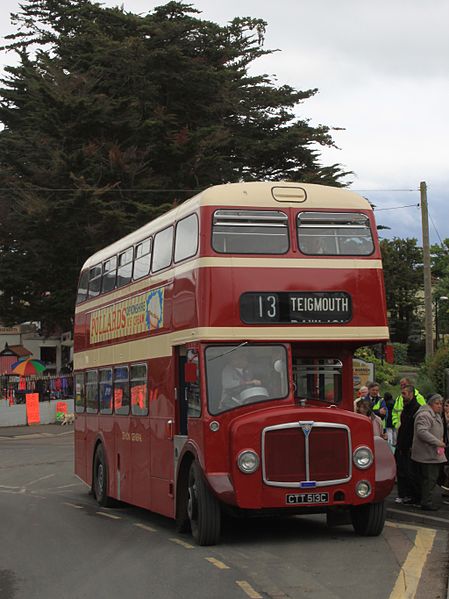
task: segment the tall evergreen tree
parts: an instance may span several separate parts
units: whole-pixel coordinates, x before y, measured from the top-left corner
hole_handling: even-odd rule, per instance
[[[406,343],[411,335],[416,335],[416,327],[422,319],[419,313],[424,298],[419,293],[423,287],[422,260],[422,249],[417,246],[417,240],[413,238],[401,239],[395,238],[391,240],[383,239],[380,243],[385,281],[387,307],[389,314],[390,333],[393,341]]]
[[[262,46],[266,23],[254,18],[237,18],[224,27],[200,18],[193,6],[173,1],[143,16],[104,7],[89,0],[26,0],[13,18],[18,32],[10,37],[10,48],[19,53],[20,65],[7,68],[0,92],[0,119],[4,126],[0,134],[0,320],[6,323],[27,320],[42,320],[47,330],[70,326],[78,271],[87,256],[199,190],[223,182],[285,179],[339,185],[344,174],[339,165],[321,166],[319,147],[334,145],[328,126],[313,127],[308,121],[294,116],[299,104],[316,93],[316,88],[300,92],[287,85],[277,87],[267,75],[250,75],[249,68],[258,57],[271,53]]]

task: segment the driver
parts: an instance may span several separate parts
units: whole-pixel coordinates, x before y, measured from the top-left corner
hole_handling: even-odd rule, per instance
[[[224,368],[222,372],[222,390],[221,407],[229,407],[241,404],[240,394],[244,390],[250,387],[261,385],[261,381],[255,378],[249,364],[246,352],[236,351],[231,354],[229,362]]]

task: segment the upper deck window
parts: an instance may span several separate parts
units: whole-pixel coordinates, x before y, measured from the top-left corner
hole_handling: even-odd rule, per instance
[[[173,227],[169,227],[161,231],[155,235],[153,255],[152,272],[156,272],[165,268],[171,264],[173,248]]]
[[[135,249],[134,272],[133,276],[134,280],[139,279],[149,274],[150,268],[151,257],[152,243],[152,238],[149,238],[138,244]]]
[[[106,292],[110,291],[114,289],[116,284],[117,258],[115,256],[104,262],[103,267],[102,292]]]
[[[309,255],[344,255],[348,256],[369,255],[375,250],[368,217],[360,213],[335,213],[313,212],[303,212],[298,214],[297,226],[298,230],[298,245],[302,253]]]
[[[212,246],[215,251],[221,253],[244,254],[283,254],[289,249],[288,220],[287,215],[280,211],[242,210],[217,210],[213,216],[213,223]]]
[[[119,255],[118,267],[117,276],[117,287],[120,287],[130,282],[131,281],[133,265],[133,248],[129,248]]]
[[[77,296],[76,304],[84,301],[87,299],[88,287],[89,276],[89,272],[90,271],[86,270],[81,273],[79,280]]]
[[[89,281],[88,296],[89,298],[98,296],[100,292],[101,286],[101,281],[102,269],[101,265],[96,265],[90,269],[89,274]]]
[[[196,214],[192,214],[177,223],[176,232],[175,251],[174,256],[175,262],[178,262],[193,256],[196,254],[198,246],[198,219]]]

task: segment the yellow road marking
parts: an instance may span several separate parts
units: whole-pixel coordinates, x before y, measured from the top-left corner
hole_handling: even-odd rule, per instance
[[[209,562],[215,566],[220,569],[230,569],[229,566],[228,566],[221,561],[218,560],[212,557],[208,557],[204,558]]]
[[[386,521],[385,525],[390,527],[392,528],[405,529],[422,530],[429,531],[434,530],[427,527],[425,527],[418,525],[406,523],[402,523]],[[447,519],[443,521],[447,523]]]
[[[432,548],[436,534],[435,530],[418,527],[402,525],[398,525],[394,528],[413,528],[417,530],[414,546],[408,554],[399,574],[392,592],[389,599],[414,599],[423,569],[426,563],[427,558]],[[392,522],[387,525],[392,526]]]
[[[244,581],[236,581],[236,583],[246,594],[246,595],[252,599],[263,599],[262,597],[248,582]]]
[[[170,538],[169,540],[187,549],[194,549],[194,546],[188,543],[176,538]]]
[[[97,511],[96,514],[99,515],[110,518],[110,519],[114,519],[116,520],[121,519],[121,517],[111,514],[99,511]]]
[[[78,504],[73,504],[68,502],[64,502],[64,506],[65,505],[78,509],[83,509],[83,506],[77,505]]]
[[[139,523],[135,523],[134,526],[135,526],[150,532],[156,532],[156,529],[153,528],[147,525],[146,525]]]

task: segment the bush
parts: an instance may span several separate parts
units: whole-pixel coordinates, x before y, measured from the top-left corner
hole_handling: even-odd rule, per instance
[[[426,369],[429,377],[433,385],[432,391],[437,393],[444,394],[445,390],[444,378],[444,374],[445,369],[449,369],[449,346],[444,346],[437,350],[437,351],[434,355],[426,364]]]
[[[381,385],[385,383],[392,385],[396,385],[400,379],[399,369],[394,365],[389,364],[383,360],[376,357],[372,348],[370,347],[362,347],[355,351],[354,357],[362,359],[368,362],[372,362],[375,366],[375,375],[376,381]]]
[[[396,342],[393,343],[394,357],[394,363],[398,365],[404,365],[408,364],[408,344]]]
[[[408,362],[411,364],[418,364],[422,363],[425,358],[425,352],[426,354],[425,345],[425,339],[416,340],[414,339],[410,339],[408,345]]]

